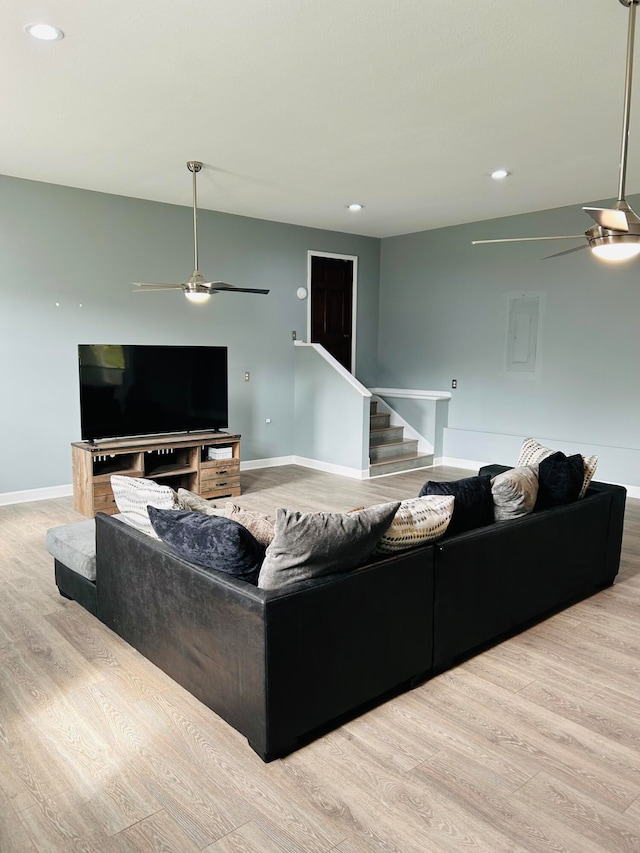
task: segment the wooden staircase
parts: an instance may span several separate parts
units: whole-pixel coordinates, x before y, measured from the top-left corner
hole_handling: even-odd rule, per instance
[[[418,440],[404,439],[404,427],[390,425],[390,414],[386,412],[378,412],[378,402],[372,400],[370,418],[369,463],[369,472],[371,477],[427,467],[433,465],[433,455],[418,454]]]

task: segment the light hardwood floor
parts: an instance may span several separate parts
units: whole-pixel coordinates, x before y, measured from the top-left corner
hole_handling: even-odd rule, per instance
[[[0,508],[0,853],[55,851],[218,853],[426,853],[444,851],[611,853],[640,850],[640,501],[629,499],[621,570],[616,585],[345,725],[286,758],[265,766],[237,733],[75,603],[60,598],[54,585],[52,560],[43,548],[46,528],[79,519],[67,498]],[[441,468],[360,482],[295,467],[243,472],[241,505],[270,512],[279,506],[343,510],[392,498],[414,496],[425,479],[454,479],[469,472]]]

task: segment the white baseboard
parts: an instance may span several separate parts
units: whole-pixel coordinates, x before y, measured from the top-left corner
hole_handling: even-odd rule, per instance
[[[0,493],[0,506],[46,500],[62,497],[72,496],[73,493],[72,484],[28,490]]]
[[[293,456],[275,457],[241,462],[241,470],[250,470],[288,465],[295,465],[351,478],[360,479],[368,479],[369,473],[367,469],[363,470],[350,468],[345,466],[341,466],[309,458],[297,456]]]
[[[287,465],[297,464],[295,456],[284,456],[280,457],[275,457],[245,461],[241,461],[240,466],[240,470],[251,470],[264,468],[277,467]]]

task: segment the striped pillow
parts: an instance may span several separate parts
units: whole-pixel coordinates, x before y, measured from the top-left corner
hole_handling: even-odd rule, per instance
[[[161,509],[179,509],[177,494],[171,487],[159,484],[151,480],[120,475],[112,475],[110,479],[115,501],[119,511],[122,515],[122,520],[144,533],[154,538],[159,539],[151,524],[147,509],[148,505]]]
[[[518,467],[536,464],[556,452],[542,445],[533,438],[528,438],[524,440],[516,466]],[[598,455],[582,456],[584,468],[584,477],[578,498],[579,499],[583,497],[595,473],[598,461]]]
[[[455,498],[450,495],[432,495],[403,500],[390,526],[376,546],[374,554],[391,554],[428,543],[442,536],[446,531],[452,517]]]

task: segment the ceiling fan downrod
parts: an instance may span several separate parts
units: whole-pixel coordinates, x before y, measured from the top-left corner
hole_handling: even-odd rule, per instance
[[[618,202],[625,202],[625,193],[629,132],[633,70],[636,7],[640,2],[640,0],[618,0],[623,5],[629,8],[629,23],[627,43],[626,68],[623,123],[618,194]]]

